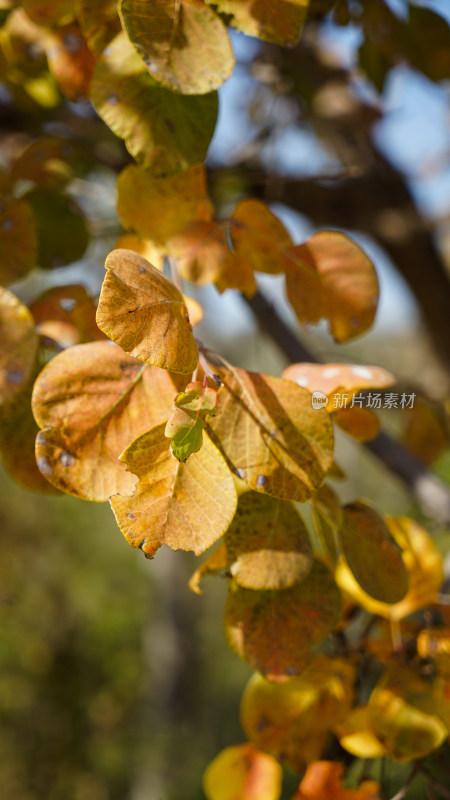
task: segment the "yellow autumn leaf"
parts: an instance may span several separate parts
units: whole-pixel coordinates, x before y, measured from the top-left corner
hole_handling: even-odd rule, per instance
[[[246,743],[224,749],[210,764],[205,771],[203,779],[203,790],[208,800],[278,800],[281,794],[282,771],[281,767],[273,757],[254,748],[252,744]]]

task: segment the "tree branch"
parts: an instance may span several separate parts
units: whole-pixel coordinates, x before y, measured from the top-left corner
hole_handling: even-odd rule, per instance
[[[450,488],[436,477],[417,459],[413,456],[396,440],[383,432],[372,441],[365,444],[366,448],[406,485],[425,514],[440,523],[450,524]],[[319,363],[317,358],[308,351],[279,316],[270,303],[260,292],[252,298],[246,300],[254,315],[263,333],[269,334],[282,352],[293,362],[306,362]]]

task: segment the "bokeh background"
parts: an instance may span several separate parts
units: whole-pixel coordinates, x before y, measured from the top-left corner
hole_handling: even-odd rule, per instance
[[[191,594],[186,583],[197,565],[195,557],[162,549],[150,563],[126,544],[107,505],[89,504],[69,497],[36,495],[17,486],[2,469],[0,489],[0,796],[9,800],[201,800],[201,772],[221,748],[244,740],[239,724],[239,698],[250,672],[225,646],[221,625],[225,588],[219,580],[207,580],[203,597]],[[263,276],[259,288],[320,360],[382,365],[395,373],[401,387],[441,404],[448,395],[450,353],[449,306],[433,309],[433,289],[438,271],[445,286],[450,265],[450,119],[448,71],[435,67],[435,55],[448,42],[449,0],[417,3],[416,7],[437,12],[440,21],[418,30],[410,21],[411,3],[393,0],[388,3],[315,2],[300,47],[285,52],[235,33],[232,38],[238,63],[234,74],[220,91],[220,117],[208,160],[211,191],[222,214],[242,195],[255,193],[270,202],[298,243],[322,226],[347,230],[373,257],[380,278],[381,301],[374,329],[352,344],[336,347],[324,326],[301,332],[285,300],[282,278]],[[68,267],[35,271],[10,288],[26,302],[50,286],[81,282],[94,296],[102,283],[104,259],[122,232],[115,211],[114,179],[128,158],[122,144],[106,131],[89,106],[64,101],[64,118],[42,116],[41,131],[93,142],[103,158],[70,183],[70,191],[86,212],[93,239],[84,258]],[[288,362],[271,339],[260,330],[246,302],[231,290],[222,295],[210,287],[190,290],[205,307],[205,318],[197,332],[202,341],[237,365],[279,375]],[[337,458],[349,477],[336,487],[344,501],[366,496],[386,513],[408,513],[425,522],[445,553],[450,543],[448,531],[422,515],[401,482],[343,434],[337,441]],[[6,165],[26,147],[34,133],[26,127],[29,111],[7,86],[0,89],[0,107],[4,110],[0,162]],[[450,479],[450,456],[444,440],[432,455],[430,468],[446,481]],[[406,428],[405,412],[387,411],[383,415],[384,428],[401,438]],[[389,797],[403,781],[403,769],[383,766]],[[405,26],[404,36],[417,44],[407,48],[392,21],[392,15]],[[364,16],[359,7],[387,8],[385,17]],[[414,259],[421,261],[421,282],[407,273]],[[15,111],[25,124],[21,133],[8,121]],[[288,774],[285,791],[292,794],[296,779]],[[418,787],[408,797],[424,797]]]

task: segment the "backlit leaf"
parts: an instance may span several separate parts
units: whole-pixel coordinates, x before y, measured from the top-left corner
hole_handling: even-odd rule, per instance
[[[363,442],[369,441],[375,438],[378,434],[380,430],[380,423],[378,417],[368,408],[355,406],[353,407],[339,409],[334,415],[334,422],[349,435],[358,441]]]
[[[55,29],[48,38],[46,51],[50,71],[63,94],[71,101],[77,102],[88,98],[90,84],[96,60],[86,41],[83,36],[78,24],[75,22],[63,27]]]
[[[252,199],[245,199],[239,203],[234,210],[231,218],[233,243],[236,254],[244,261],[250,264],[253,270],[271,274],[276,274],[282,272],[284,267],[281,251],[292,246],[291,238],[281,221],[274,215],[266,204],[260,201]]]
[[[370,716],[374,732],[382,743],[389,757],[402,762],[407,762],[424,757],[440,746],[448,735],[448,729],[433,711],[433,699],[428,682],[418,677],[412,670],[396,665],[386,672],[373,692],[369,701]]]
[[[155,0],[150,4],[144,0],[120,0],[120,12],[124,27],[130,39],[143,59],[150,74],[160,83],[172,91],[190,95],[203,94],[218,88],[231,73],[234,66],[233,53],[226,29],[222,21],[209,7],[199,0]]]
[[[274,758],[267,754],[258,751],[250,743],[247,743],[224,749],[210,764],[205,771],[203,779],[203,790],[208,800],[278,800],[281,794],[282,771],[281,767]]]
[[[147,237],[161,245],[191,222],[200,221],[209,221],[212,217],[212,207],[207,194],[205,167],[199,164],[168,178],[155,178],[152,173],[134,165],[127,166],[120,174],[117,183],[118,200],[117,205],[118,214],[124,226],[134,230],[142,237]]]
[[[348,394],[348,405],[353,396],[363,390],[370,389],[383,389],[395,383],[395,377],[389,372],[379,367],[335,363],[323,364],[299,363],[288,366],[283,372],[282,377],[293,381],[311,392],[319,391],[325,394],[329,400],[326,405],[327,411],[333,411],[339,405],[333,401],[336,395]]]
[[[151,557],[163,543],[174,549],[192,550],[198,555],[212,545],[228,528],[236,509],[236,492],[233,479],[222,456],[206,435],[200,452],[192,454],[186,464],[179,463],[170,453],[170,444],[164,433],[165,424],[161,424],[134,440],[120,457],[127,465],[127,469],[140,478],[134,495],[130,497],[111,496],[111,505],[121,531],[132,546],[141,548],[147,556]]]
[[[340,535],[344,556],[349,567],[358,583],[371,597],[386,603],[396,603],[404,598],[408,590],[408,577],[399,546],[392,537],[384,520],[376,511],[362,501],[358,501],[343,507],[343,522]]]
[[[203,591],[200,587],[200,583],[203,577],[209,575],[214,575],[223,572],[228,566],[229,560],[227,550],[223,540],[218,543],[217,547],[213,550],[194,573],[189,582],[189,588],[195,593],[199,595],[203,594]]]
[[[96,305],[83,286],[75,284],[50,288],[30,304],[29,307],[37,326],[37,331],[40,335],[53,340],[62,348],[98,339],[103,339],[104,335],[99,329],[95,322]]]
[[[97,313],[98,327],[127,352],[142,360],[159,367],[183,374],[192,373],[198,363],[198,352],[183,297],[174,284],[141,256],[133,251],[115,249],[107,258],[105,265],[107,273],[103,283]]]
[[[13,293],[0,287],[0,406],[15,400],[27,384],[34,366],[38,347],[38,338],[35,332],[33,317],[27,308]]]
[[[179,393],[174,400],[174,408],[167,422],[164,435],[171,440],[171,452],[179,462],[185,462],[191,453],[200,451],[203,440],[203,432],[205,421],[208,416],[216,416],[220,411],[220,404],[218,398],[217,391],[209,387],[205,387],[202,382],[197,381],[188,384],[183,392]]]
[[[445,416],[440,407],[428,399],[419,397],[415,399],[413,407],[406,410],[404,415],[405,423],[402,440],[406,448],[425,464],[432,464],[449,444],[449,431]]]
[[[76,6],[78,22],[91,50],[98,56],[100,55],[108,43],[120,32],[121,28],[118,12],[118,4],[117,0],[76,0]]]
[[[364,781],[358,788],[347,789],[343,783],[344,764],[328,761],[319,761],[309,765],[302,780],[298,791],[292,800],[381,800],[381,791],[379,785],[374,781]]]
[[[152,240],[140,237],[135,234],[123,234],[117,241],[115,245],[115,249],[133,250],[142,256],[162,273],[164,269],[164,261],[166,256],[166,252],[165,248],[156,245]]]
[[[312,549],[307,531],[303,521],[291,503],[248,491],[240,497],[236,514],[230,527],[225,536],[225,542],[231,567],[230,572],[241,587],[252,589],[282,589],[290,587],[303,580],[310,571],[313,563]]]
[[[38,434],[36,452],[38,465],[42,473],[53,485],[68,493],[90,500],[105,501],[112,493],[133,491],[135,480],[118,458],[130,440],[167,418],[177,388],[168,373],[155,367],[148,367],[125,353],[110,341],[84,344],[65,350],[50,361],[38,377],[33,391],[33,412],[38,425],[45,430]]]
[[[306,17],[309,4],[309,0],[206,0],[212,5],[229,18],[232,25],[245,34],[287,46],[292,46],[297,43]]]
[[[311,657],[311,648],[328,636],[339,618],[341,608],[339,594],[330,572],[322,563],[315,561],[309,575],[300,583],[291,588],[275,591],[266,590],[256,591],[235,586],[229,591],[225,613],[225,630],[228,644],[237,655],[271,681],[286,681],[303,670]]]
[[[10,283],[24,276],[36,264],[37,248],[35,225],[32,211],[28,203],[24,199],[18,200],[8,195],[0,198],[0,280],[1,284]]]
[[[302,502],[310,497],[322,483],[325,475],[331,464],[333,452],[332,428],[329,416],[325,410],[314,410],[311,406],[311,396],[308,392],[290,382],[267,375],[248,372],[241,369],[226,370],[218,369],[223,385],[220,391],[220,400],[223,414],[207,423],[213,439],[225,455],[236,475],[245,481],[252,489],[283,499],[294,500]],[[234,425],[228,424],[231,418]]]
[[[215,127],[218,105],[216,93],[188,97],[171,92],[160,85],[149,75],[144,64],[124,34],[119,34],[102,54],[96,67],[91,85],[91,99],[98,113],[115,134],[124,140],[129,153],[144,167],[150,169],[156,176],[161,177],[176,173],[204,160]]]
[[[320,758],[330,733],[348,714],[352,704],[356,674],[355,667],[348,659],[319,655],[300,675],[285,683],[272,683],[258,675],[252,676],[243,694],[241,704],[241,722],[245,733],[255,746],[270,753],[295,771],[301,771],[305,765]]]
[[[73,198],[56,190],[44,187],[38,187],[27,193],[26,199],[31,206],[33,211],[36,229],[38,244],[37,262],[39,266],[48,269],[57,268],[81,259],[89,242],[89,233],[87,227],[86,220],[80,207]]]
[[[314,235],[304,243],[287,251],[285,263],[287,296],[301,323],[316,323],[325,317],[329,322],[330,330],[336,341],[343,342],[366,331],[373,323],[377,306],[379,290],[377,276],[371,261],[356,243],[342,233],[331,231],[322,231]]]
[[[336,731],[341,745],[346,750],[352,754],[360,758],[377,758],[382,757],[387,754],[385,748],[374,732],[371,717],[371,711],[368,705],[355,707],[339,725]]]
[[[434,602],[444,579],[443,572],[442,557],[426,530],[413,520],[406,517],[389,517],[385,520],[392,535],[402,550],[402,557],[408,574],[409,588],[407,594],[401,601],[391,605],[375,600],[362,590],[343,560],[339,563],[336,572],[336,579],[340,587],[354,598],[359,604],[372,613],[396,620],[400,620],[417,610],[425,607]]]
[[[335,563],[340,553],[341,545],[340,547],[339,533],[343,520],[343,514],[341,504],[338,497],[334,491],[329,485],[325,484],[315,493],[311,501],[316,528],[320,539],[333,563]]]

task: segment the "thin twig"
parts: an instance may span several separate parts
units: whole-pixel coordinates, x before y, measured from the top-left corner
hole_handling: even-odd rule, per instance
[[[401,789],[390,799],[393,800],[402,800],[405,796],[408,790],[417,776],[420,770],[420,764],[415,764],[405,783]]]

